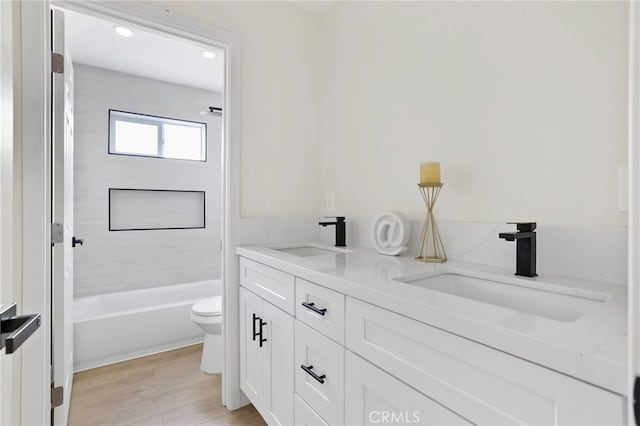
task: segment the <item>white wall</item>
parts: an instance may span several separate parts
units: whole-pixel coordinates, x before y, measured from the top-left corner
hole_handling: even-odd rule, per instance
[[[399,210],[416,219],[424,215],[424,204],[416,188],[420,161],[441,161],[444,185],[435,213],[439,219],[500,222],[512,219],[535,220],[543,224],[626,225],[626,214],[617,212],[617,169],[626,163],[627,81],[627,4],[623,2],[406,2],[337,2],[322,20],[322,76],[320,120],[322,160],[321,165],[321,192],[336,192],[336,213],[352,216],[371,216],[380,211]]]
[[[627,281],[627,247],[628,229],[624,227],[548,225],[544,224],[537,227],[537,272],[543,279],[553,276],[570,277],[577,279],[625,285]],[[496,266],[515,272],[516,260],[516,244],[498,238],[498,233],[514,231],[515,227],[503,222],[483,222],[439,220],[438,225],[448,259],[464,262]],[[372,217],[349,217],[347,221],[347,243],[352,246],[374,248],[371,236]],[[409,240],[404,256],[415,256],[419,248],[423,219],[410,220]],[[334,230],[322,228],[320,232],[320,239],[332,243],[335,238]],[[273,231],[266,237],[276,234],[272,226],[266,229]],[[265,238],[261,239],[256,238],[257,243],[262,243]],[[254,231],[254,235],[259,236],[258,232]],[[387,262],[393,264],[393,259]]]
[[[237,35],[241,42],[240,50],[241,72],[240,78],[241,138],[241,213],[242,217],[265,216],[318,215],[320,208],[320,182],[317,137],[317,73],[318,21],[317,17],[289,4],[281,2],[229,2],[159,1],[154,4],[163,9],[223,28]]]
[[[221,200],[221,119],[217,117],[203,117],[198,113],[210,105],[221,106],[220,94],[82,65],[75,63],[75,232],[77,237],[85,240],[85,245],[75,248],[75,296],[82,296],[210,279],[220,278]],[[207,123],[207,162],[202,162],[112,155],[108,155],[108,112],[109,108],[127,111]],[[109,232],[108,227],[108,191],[109,187],[124,188],[194,190],[206,190],[206,229],[134,231]]]

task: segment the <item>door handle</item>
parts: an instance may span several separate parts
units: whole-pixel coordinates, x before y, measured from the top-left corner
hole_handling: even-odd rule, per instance
[[[322,375],[318,376],[313,370],[312,372],[313,367],[312,365],[306,366],[304,364],[300,366],[303,370],[317,381],[322,384],[326,383],[325,382],[326,375]]]
[[[84,242],[83,239],[79,239],[74,236],[72,238],[72,247],[74,248],[78,245],[83,246]]]
[[[17,310],[16,303],[9,305],[4,305],[0,306],[0,349],[5,348],[5,353],[10,354],[15,352],[40,326],[41,322],[40,314],[16,316]]]
[[[252,340],[255,341],[257,336],[258,338],[259,336],[259,347],[262,347],[264,342],[268,341],[267,340],[266,338],[263,338],[263,326],[267,325],[267,322],[262,320],[262,318],[261,318],[254,313],[253,312],[252,327],[252,332],[253,336]],[[256,333],[256,320],[260,321],[259,322],[259,329]]]
[[[259,337],[260,335],[259,347],[262,347],[264,342],[268,341],[267,340],[266,338],[263,338],[263,326],[267,325],[267,322],[262,320],[263,319],[259,318],[260,322],[259,329]]]
[[[253,335],[252,340],[255,341],[257,336],[260,334],[256,332],[256,320],[260,318],[254,313],[252,315],[252,333]]]

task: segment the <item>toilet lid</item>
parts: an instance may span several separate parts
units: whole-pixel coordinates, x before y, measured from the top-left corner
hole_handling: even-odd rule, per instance
[[[206,316],[217,316],[221,315],[222,308],[221,307],[221,296],[216,296],[214,297],[207,298],[195,303],[192,307],[192,312],[197,315]]]

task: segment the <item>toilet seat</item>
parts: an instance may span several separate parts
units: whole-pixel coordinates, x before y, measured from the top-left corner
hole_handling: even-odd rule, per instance
[[[207,298],[195,303],[192,307],[192,313],[195,315],[205,317],[212,317],[221,316],[222,312],[221,300],[221,296],[217,296],[213,297]]]

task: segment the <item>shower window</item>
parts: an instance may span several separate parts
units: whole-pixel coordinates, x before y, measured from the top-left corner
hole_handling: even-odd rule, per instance
[[[109,154],[201,161],[206,161],[206,124],[204,123],[167,118],[114,110],[109,110]]]

